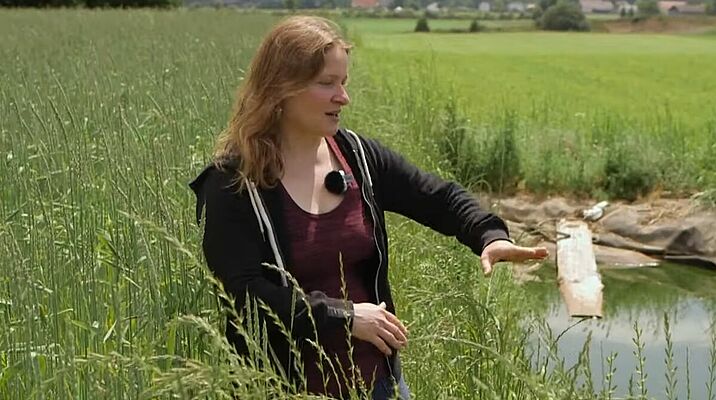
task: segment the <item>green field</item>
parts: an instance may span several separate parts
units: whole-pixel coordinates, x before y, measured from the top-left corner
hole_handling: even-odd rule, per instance
[[[354,29],[356,33],[364,33],[373,36],[379,36],[387,34],[413,33],[416,23],[416,19],[386,19],[364,18],[351,18],[349,19],[344,19],[344,23],[350,28]],[[534,22],[530,19],[516,19],[512,20],[480,20],[479,23],[489,30],[530,30],[534,29]],[[470,25],[471,20],[467,19],[430,19],[429,24],[432,31],[439,33],[449,33],[450,30],[459,30],[466,31]]]
[[[425,107],[438,111],[450,99],[455,99],[462,116],[469,119],[467,141],[500,141],[489,130],[507,109],[514,115],[516,145],[508,151],[516,154],[523,167],[519,173],[527,189],[538,193],[555,191],[596,196],[626,197],[619,187],[622,178],[613,176],[605,165],[611,163],[627,174],[648,176],[643,193],[658,189],[680,193],[691,193],[714,187],[713,157],[716,140],[716,74],[712,67],[716,62],[716,49],[711,35],[579,34],[526,32],[471,34],[423,34],[401,33],[405,21],[395,22],[402,29],[390,32],[385,21],[359,20],[345,24],[355,31],[360,46],[355,62],[376,83],[393,91],[416,90],[429,86],[430,99],[416,98],[399,100],[420,103],[427,100]],[[463,156],[477,162],[486,156],[477,150]],[[417,130],[431,130],[422,118],[413,128]],[[626,155],[610,161],[609,153]],[[440,127],[429,136],[440,136]],[[424,97],[423,93],[415,92],[412,97]],[[642,165],[642,169],[635,170],[634,163]]]
[[[194,225],[194,197],[186,185],[208,160],[214,138],[226,123],[235,91],[257,43],[273,21],[270,16],[242,14],[227,10],[173,11],[0,10],[0,256],[0,398],[224,398],[235,382],[243,398],[259,398],[279,387],[280,378],[234,363],[221,343],[223,318],[201,256],[201,230]],[[420,165],[479,188],[587,195],[633,195],[624,185],[686,194],[715,187],[716,139],[716,47],[712,37],[696,36],[512,33],[415,35],[402,33],[412,22],[386,20],[343,20],[356,46],[349,90],[353,101],[346,115],[346,126],[388,143]],[[410,325],[410,344],[403,357],[407,379],[417,398],[573,399],[597,397],[584,382],[589,373],[584,362],[572,370],[548,356],[554,339],[544,338],[536,367],[525,344],[540,325],[531,323],[530,297],[513,283],[507,267],[485,280],[479,271],[479,260],[455,242],[402,219],[390,217],[392,277],[399,317]],[[281,393],[275,398],[302,398]]]

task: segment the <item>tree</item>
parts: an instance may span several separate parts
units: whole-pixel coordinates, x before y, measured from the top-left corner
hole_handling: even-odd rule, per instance
[[[414,31],[417,32],[430,32],[430,30],[427,19],[426,17],[423,17],[418,20]]]
[[[589,31],[589,26],[583,13],[580,6],[572,2],[561,1],[547,9],[542,16],[540,22],[540,27],[545,30],[566,31]]]
[[[539,0],[538,3],[539,8],[543,11],[542,12],[546,11],[549,8],[553,6],[557,3],[557,0]]]
[[[416,0],[404,0],[403,3],[403,8],[407,9],[409,8],[414,10],[418,10],[420,9],[420,5],[418,1]]]
[[[484,30],[484,27],[480,24],[479,23],[477,19],[473,19],[469,27],[468,31],[471,32],[480,32]]]
[[[656,0],[638,0],[636,4],[637,6],[639,16],[650,16],[659,15],[660,11]]]
[[[706,13],[710,15],[716,15],[716,0],[712,0],[706,3]]]
[[[144,7],[167,8],[180,6],[181,0],[0,0],[0,6],[19,7],[80,7],[84,6],[89,8],[104,7],[114,7],[137,8]]]
[[[318,8],[319,5],[317,0],[298,0],[297,6],[301,9],[311,9]]]
[[[538,26],[541,26],[541,19],[545,12],[551,7],[557,4],[559,0],[538,0],[537,5],[533,11],[532,18],[536,21]],[[576,5],[580,5],[579,0],[562,0],[562,2],[568,3],[572,3]]]
[[[496,12],[503,12],[507,11],[507,2],[504,0],[493,0],[492,3],[492,7],[491,11]]]
[[[291,11],[292,12],[294,12],[296,7],[296,0],[285,0],[284,3],[285,8]]]

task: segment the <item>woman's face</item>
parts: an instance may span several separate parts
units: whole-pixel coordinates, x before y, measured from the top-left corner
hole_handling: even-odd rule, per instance
[[[345,50],[339,46],[332,46],[324,56],[325,64],[323,69],[304,91],[297,95],[284,100],[282,107],[281,124],[281,132],[321,137],[333,135],[338,129],[341,109],[350,102],[346,88],[346,84],[348,76],[348,55]]]

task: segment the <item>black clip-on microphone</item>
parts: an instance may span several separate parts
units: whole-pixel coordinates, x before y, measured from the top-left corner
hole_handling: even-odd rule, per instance
[[[327,174],[324,180],[324,185],[328,191],[334,194],[339,195],[343,194],[347,191],[349,183],[353,181],[353,176],[344,172],[346,171],[340,170],[334,170]]]

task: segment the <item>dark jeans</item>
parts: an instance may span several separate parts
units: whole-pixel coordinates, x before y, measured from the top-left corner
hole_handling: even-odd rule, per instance
[[[387,400],[391,399],[406,400],[410,400],[411,395],[402,375],[397,385],[398,396],[395,398],[395,381],[391,375],[376,382],[373,388],[372,395],[372,400]]]

